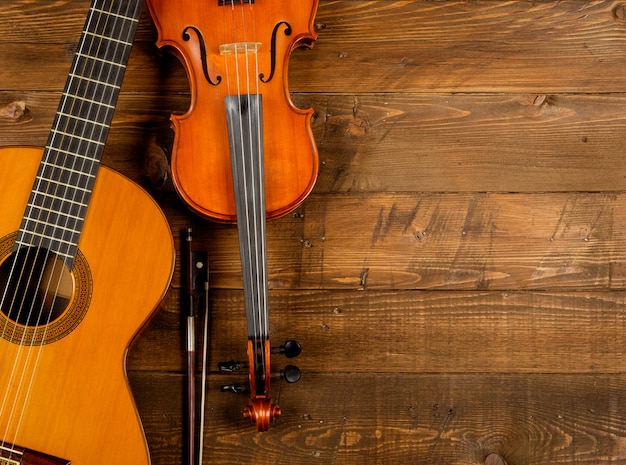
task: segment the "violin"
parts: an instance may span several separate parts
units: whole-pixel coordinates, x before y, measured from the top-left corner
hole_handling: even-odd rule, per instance
[[[268,303],[266,221],[283,216],[298,207],[313,189],[318,173],[318,156],[311,128],[312,109],[299,109],[291,101],[287,83],[289,56],[299,46],[312,47],[316,37],[313,24],[319,0],[189,0],[182,2],[167,0],[146,0],[158,33],[157,45],[172,50],[184,66],[190,83],[191,105],[185,114],[171,116],[171,124],[175,134],[171,158],[172,178],[177,192],[192,211],[209,220],[225,223],[237,223],[238,230],[248,331],[248,356],[250,404],[243,412],[262,431],[267,430],[271,421],[280,414],[280,407],[272,402],[269,391],[270,375],[270,348]],[[290,370],[289,380],[298,377]]]

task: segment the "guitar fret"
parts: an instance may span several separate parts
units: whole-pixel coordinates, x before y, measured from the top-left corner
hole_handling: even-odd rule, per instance
[[[80,202],[75,200],[69,199],[62,197],[46,192],[35,191],[34,193],[36,197],[37,195],[46,197],[53,200],[61,201],[61,202],[73,205],[80,207],[86,207],[89,205],[86,203]]]
[[[57,134],[59,134],[63,136],[67,136],[72,138],[90,143],[93,143],[102,146],[104,146],[104,142],[93,140],[92,139],[81,136],[74,134],[69,133],[55,129],[52,129],[51,132]]]
[[[43,182],[52,183],[62,187],[72,189],[76,191],[81,191],[85,193],[91,193],[91,189],[86,188],[63,182],[58,180],[46,178],[38,175],[36,178]]]
[[[60,111],[57,114],[64,117],[69,118],[76,120],[103,127],[107,128],[110,126],[105,123],[102,123],[98,121],[94,121],[90,119],[81,117],[75,115],[71,115]]]
[[[87,79],[77,78],[71,80],[65,90],[66,95],[71,96],[80,96],[86,94],[92,95],[92,99],[97,99],[96,104],[109,106],[112,116],[113,105],[115,101],[117,93],[119,92],[119,86],[106,86],[100,85],[97,81]],[[64,105],[75,102],[72,101],[66,101]],[[102,118],[102,120],[107,120],[110,118]]]
[[[129,47],[132,46],[132,43],[119,39],[110,37],[100,34],[94,33],[96,32],[85,31],[85,34],[89,35],[96,38],[103,40],[106,40],[124,45]]]
[[[47,151],[48,150],[57,152],[76,157],[82,159],[97,163],[99,160],[95,158],[75,152],[69,150],[65,150],[57,147],[46,146]],[[42,161],[43,164],[51,166],[58,166],[57,164],[51,163],[46,161]],[[84,174],[85,176],[89,176],[94,177],[88,173],[83,173],[85,172],[78,170],[77,173]],[[70,170],[72,168],[64,168]]]
[[[49,222],[39,218],[35,221],[37,221],[37,227],[39,228],[43,227],[47,227],[57,231],[60,230],[66,233],[75,234],[79,234],[80,230],[73,228],[62,226],[58,224]],[[55,238],[58,236],[54,236]],[[37,234],[37,232],[34,233]]]
[[[58,209],[49,208],[39,205],[28,204],[28,209],[29,207],[30,212],[27,216],[31,218],[39,217],[32,213],[36,210],[48,214],[53,214],[74,220],[78,220],[82,221],[84,219],[82,216],[74,215],[68,212],[61,213]]]
[[[52,244],[53,243],[65,244],[74,247],[77,245],[68,241],[60,240],[54,237],[48,237],[44,235],[34,234],[36,233],[29,232],[28,236],[29,235],[34,238],[36,237],[47,240]],[[39,246],[42,244],[35,244],[34,241],[30,242],[23,240],[16,240],[15,244],[21,247]],[[71,259],[74,257],[74,253],[68,253],[60,251],[59,247],[55,247],[54,250],[56,254],[66,258]],[[48,248],[53,249],[49,244]]]
[[[115,66],[117,67],[126,68],[126,66],[117,62],[98,57],[85,55],[80,53],[76,54],[84,59],[86,59],[93,60],[99,62],[109,65]]]
[[[102,10],[102,9],[97,8],[93,7],[92,10],[106,15],[107,16],[115,17],[120,18],[127,21],[137,23],[139,22],[139,19],[137,18],[130,17],[120,14]]]
[[[121,86],[114,84],[110,83],[101,81],[81,75],[73,74],[75,73],[70,73],[70,77],[80,80],[88,81],[93,83],[107,87],[110,87],[119,90]]]
[[[67,172],[71,174],[75,174],[87,177],[88,178],[95,178],[95,175],[93,174],[67,167],[45,161],[42,161],[41,164],[52,168],[57,168],[62,169]],[[81,158],[92,162],[96,162],[98,161],[91,158],[77,154],[73,154],[67,151],[56,150],[58,151],[74,155],[78,158]]]
[[[73,94],[72,93],[64,92],[63,95],[65,97],[72,98],[76,100],[78,100],[89,103],[89,104],[98,105],[104,107],[108,109],[115,109],[115,106],[102,102],[91,99]]]

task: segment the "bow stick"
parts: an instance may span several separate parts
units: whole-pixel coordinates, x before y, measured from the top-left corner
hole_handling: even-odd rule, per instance
[[[204,293],[205,309],[203,352],[203,377],[202,386],[200,444],[199,451],[199,463],[202,463],[204,425],[204,407],[206,395],[206,365],[208,342],[208,254],[204,252],[194,252],[192,244],[193,240],[193,233],[192,228],[188,228],[185,235],[186,249],[186,283],[187,291],[185,296],[187,317],[186,322],[187,342],[186,346],[187,354],[187,459],[188,465],[196,465],[195,452],[196,401],[195,380],[196,351],[195,322],[196,311],[202,292],[198,290],[201,282]]]

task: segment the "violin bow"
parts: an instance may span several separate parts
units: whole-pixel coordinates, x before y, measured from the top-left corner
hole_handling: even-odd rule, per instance
[[[200,296],[204,294],[204,322],[202,372],[202,387],[200,433],[199,463],[202,464],[204,425],[204,407],[206,400],[206,367],[208,355],[208,321],[209,317],[208,290],[209,286],[208,279],[208,254],[204,252],[193,252],[193,228],[188,228],[185,235],[186,249],[186,288],[185,302],[187,316],[186,321],[187,377],[187,459],[188,465],[196,465],[195,444],[196,416],[196,400],[195,379],[196,351],[195,318],[197,313],[196,309],[199,305]],[[203,292],[199,291],[200,283],[203,283]]]

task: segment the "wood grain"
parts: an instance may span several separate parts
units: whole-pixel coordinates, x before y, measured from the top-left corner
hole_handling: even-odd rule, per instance
[[[409,193],[387,194],[362,193],[358,194],[312,195],[297,212],[268,224],[268,268],[271,289],[335,289],[339,290],[462,289],[504,290],[521,289],[623,289],[625,284],[623,256],[626,247],[623,211],[626,200],[621,193],[545,193],[523,194],[486,193]],[[200,223],[197,233],[198,239],[209,250],[212,288],[242,289],[236,231],[231,227]],[[170,216],[174,230],[178,231],[188,224],[186,217]]]
[[[406,95],[385,96],[373,95],[320,96],[313,94],[297,94],[295,99],[298,106],[315,108],[314,136],[320,151],[320,171],[315,188],[316,193],[416,192],[522,192],[617,191],[626,189],[623,154],[626,144],[626,99],[619,95]],[[146,150],[146,135],[167,150],[172,147],[168,119],[172,111],[185,112],[189,104],[189,94],[166,94],[147,88],[144,93],[122,92],[113,123],[113,134],[105,150],[105,163],[124,169],[133,179],[139,180],[136,162]],[[45,145],[59,97],[57,92],[28,92],[0,91],[0,128],[6,145]]]
[[[619,329],[626,325],[623,309],[626,296],[624,292],[581,292],[397,291],[275,291],[270,293],[271,330],[276,347],[292,337],[303,345],[303,353],[295,362],[303,371],[323,373],[451,373],[620,373],[626,370],[624,358],[625,337]],[[184,342],[180,332],[182,322],[177,306],[179,293],[172,291],[161,312],[134,348],[129,363],[132,371],[184,371],[184,358],[180,349]],[[215,372],[219,361],[246,360],[245,316],[241,291],[212,290],[211,295],[210,370]],[[277,356],[273,363],[277,371],[290,361]],[[198,332],[201,333],[203,318],[197,318]]]
[[[315,26],[319,35],[314,52],[301,50],[294,54],[290,69],[290,88],[294,91],[358,93],[387,92],[517,92],[521,89],[531,92],[556,92],[611,93],[624,91],[621,62],[626,39],[626,14],[622,3],[614,1],[546,2],[488,1],[472,2],[454,1],[435,4],[423,1],[321,0]],[[2,42],[26,44],[20,47],[21,53],[1,47],[0,62],[7,65],[0,74],[0,82],[23,89],[49,85],[49,79],[37,79],[37,70],[26,63],[48,63],[54,79],[64,80],[71,56],[62,51],[76,41],[84,20],[85,4],[75,0],[41,6],[21,0],[14,2],[1,2],[0,15],[9,19],[0,35]],[[152,27],[144,16],[135,55],[144,54],[141,43],[152,44],[154,37]],[[150,84],[153,68],[131,68],[140,80],[130,82]],[[185,90],[185,79],[180,79],[167,88],[171,91]],[[14,63],[21,63],[26,74],[5,71],[16,70]],[[178,76],[185,77],[179,65]],[[43,42],[42,46],[26,46]]]
[[[624,305],[626,286],[626,177],[624,159],[626,136],[626,7],[617,0],[534,1],[321,0],[315,26],[319,37],[313,50],[296,50],[289,64],[289,87],[296,105],[315,108],[313,128],[320,155],[320,174],[313,193],[295,213],[268,224],[271,326],[275,344],[294,337],[303,344],[301,383],[271,385],[285,413],[267,433],[261,435],[240,415],[247,398],[217,392],[221,384],[245,381],[245,375],[222,376],[216,372],[216,361],[245,357],[245,327],[236,229],[195,218],[174,194],[166,174],[172,139],[168,121],[171,112],[185,113],[190,103],[189,84],[182,66],[171,55],[157,51],[155,30],[144,10],[103,161],[150,190],[164,211],[179,245],[181,228],[194,227],[196,248],[210,252],[211,314],[209,396],[206,462],[217,464],[377,464],[424,463],[466,465],[491,464],[496,454],[509,465],[626,463],[624,400]],[[44,145],[88,6],[84,0],[0,0],[0,145]],[[180,306],[181,276],[179,263],[164,307],[132,348],[129,363],[132,386],[145,426],[154,465],[180,464],[183,459],[184,336]],[[278,371],[288,361],[274,356],[273,367]]]
[[[234,417],[231,411],[240,409],[245,398],[218,392],[219,384],[230,382],[223,377],[209,380],[205,460],[209,463],[304,464],[351,464],[444,463],[458,465],[482,465],[489,454],[497,453],[509,463],[530,465],[619,463],[626,460],[624,449],[624,375],[500,375],[496,374],[392,375],[372,374],[306,374],[300,385],[280,386],[280,400],[286,412],[267,433],[259,434],[251,430],[247,419]],[[148,437],[156,463],[181,463],[181,445],[173,439],[181,434],[180,401],[183,380],[179,376],[165,374],[154,376],[137,373],[133,379],[134,390],[145,392],[139,408],[149,430],[164,430],[166,434]]]

